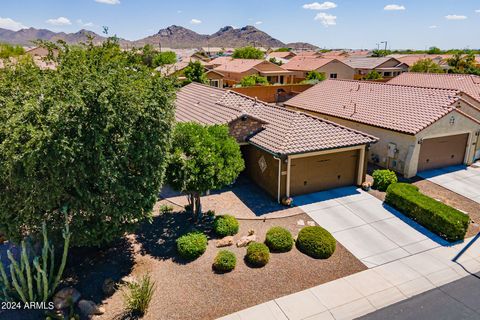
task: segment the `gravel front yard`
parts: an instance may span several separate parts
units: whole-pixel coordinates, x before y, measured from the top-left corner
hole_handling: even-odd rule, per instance
[[[337,242],[337,248],[333,256],[326,260],[315,260],[299,252],[295,247],[288,253],[271,254],[270,262],[263,268],[251,268],[246,265],[243,258],[247,249],[234,246],[224,248],[234,252],[237,258],[237,266],[232,272],[225,274],[217,274],[212,271],[212,263],[216,254],[221,249],[215,248],[215,239],[210,238],[207,250],[198,260],[187,263],[176,258],[175,239],[191,227],[191,222],[186,214],[174,213],[156,217],[152,225],[146,225],[135,235],[128,237],[133,249],[133,266],[122,267],[122,261],[117,263],[110,261],[117,259],[113,254],[101,255],[101,259],[110,259],[108,264],[119,269],[131,269],[131,275],[138,276],[148,272],[156,282],[156,289],[149,310],[144,319],[213,319],[279,297],[306,289],[322,283],[346,276],[366,269],[366,267]],[[282,226],[290,230],[295,237],[301,228],[297,223],[300,218],[306,222],[311,220],[305,213],[296,216],[269,220],[240,220],[240,232],[235,236],[235,240],[246,234],[249,229],[254,229],[259,241],[263,241],[267,230],[272,226]],[[123,315],[122,293],[118,290],[112,296],[104,300],[105,314],[94,319],[121,319]],[[82,281],[75,286],[83,293],[100,291],[104,278],[98,277],[97,281]],[[204,230],[212,237],[207,225]],[[100,260],[94,264],[103,265]]]

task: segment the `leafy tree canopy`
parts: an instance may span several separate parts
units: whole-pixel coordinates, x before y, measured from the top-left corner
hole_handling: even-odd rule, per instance
[[[430,47],[427,51],[428,54],[441,54],[442,52],[442,50],[437,47],[433,46],[434,47]]]
[[[39,233],[44,219],[50,230],[58,232],[63,226],[64,218],[62,211],[67,210],[72,232],[72,245],[77,246],[101,245],[116,239],[144,219],[149,218],[163,180],[174,117],[174,89],[173,80],[161,77],[142,64],[132,62],[133,53],[120,50],[117,39],[109,39],[100,46],[95,46],[91,43],[83,46],[61,46],[55,61],[57,70],[41,70],[30,60],[24,60],[0,70],[0,231],[13,241],[17,241],[27,233]]]
[[[15,46],[8,44],[0,44],[0,58],[2,59],[19,56],[24,54],[25,53],[25,49],[24,51],[23,47],[17,45]]]
[[[433,73],[444,73],[444,70],[436,63],[433,60],[429,59],[421,59],[411,66],[410,71],[412,72]]]
[[[150,68],[155,68],[167,64],[172,64],[177,61],[176,54],[171,51],[165,51],[161,52],[156,50],[152,45],[148,44],[139,50],[134,48],[130,53],[137,53],[130,56],[131,60],[137,63],[141,63]]]
[[[382,75],[378,72],[375,70],[373,70],[367,74],[364,78],[364,80],[379,80],[383,79]]]
[[[306,80],[313,80],[322,81],[326,79],[326,77],[324,73],[321,73],[317,71],[313,70],[309,72],[308,72],[306,76]]]
[[[292,48],[282,47],[280,48],[279,48],[273,51],[276,52],[289,52],[293,49]]]
[[[267,85],[269,84],[267,78],[259,75],[257,74],[253,74],[244,77],[241,79],[240,84],[243,88],[244,87],[259,85]]]
[[[233,54],[232,56],[233,58],[246,59],[264,59],[265,54],[261,50],[251,46],[246,46],[248,47],[239,48],[235,49]]]
[[[190,61],[188,65],[184,70],[184,75],[186,78],[186,80],[184,84],[189,84],[187,83],[195,82],[204,84],[208,82],[206,75],[204,66],[198,61]]]
[[[172,146],[169,163],[167,171],[167,178],[170,185],[175,189],[189,195],[189,199],[194,211],[197,215],[201,214],[200,196],[210,190],[217,190],[233,183],[240,173],[244,168],[244,162],[241,154],[239,145],[234,138],[229,135],[228,127],[224,125],[205,126],[195,123],[178,123],[175,127]]]
[[[269,62],[276,64],[280,66],[284,63],[282,61],[278,61],[275,57],[271,57],[269,60]]]

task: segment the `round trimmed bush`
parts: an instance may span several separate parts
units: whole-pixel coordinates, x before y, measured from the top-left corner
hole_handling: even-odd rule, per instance
[[[373,188],[378,190],[381,191],[386,191],[389,185],[399,182],[395,172],[387,169],[384,170],[375,170],[372,175],[374,181],[373,184]]]
[[[248,263],[253,266],[258,267],[262,267],[266,265],[269,261],[270,256],[270,252],[268,247],[265,244],[256,242],[253,242],[249,244],[247,248],[247,252],[245,258]]]
[[[236,264],[236,257],[234,253],[230,251],[226,250],[222,250],[217,253],[217,254],[214,261],[213,266],[214,269],[219,272],[227,272],[231,271],[235,268]]]
[[[292,236],[290,232],[286,229],[282,227],[271,227],[266,234],[265,244],[267,245],[272,252],[287,252],[291,250],[293,246],[294,241]]]
[[[319,259],[325,259],[330,257],[334,252],[336,248],[336,240],[328,231],[323,228],[319,226],[307,226],[300,230],[297,238],[296,245],[299,250],[304,253],[314,258]]]
[[[239,224],[238,220],[234,217],[230,215],[220,215],[215,218],[213,226],[215,232],[218,236],[223,237],[228,236],[232,236],[238,233],[239,228]]]
[[[176,240],[177,250],[180,256],[185,259],[192,260],[196,259],[200,256],[206,251],[208,240],[206,235],[198,231],[194,231],[183,235]]]

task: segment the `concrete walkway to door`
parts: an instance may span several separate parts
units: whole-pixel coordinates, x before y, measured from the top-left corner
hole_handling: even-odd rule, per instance
[[[299,196],[294,198],[294,203],[309,215],[321,226],[331,232],[336,239],[363,263],[370,268],[377,266],[449,243],[403,215],[394,209],[384,204],[376,198],[356,187],[346,187],[337,189]]]

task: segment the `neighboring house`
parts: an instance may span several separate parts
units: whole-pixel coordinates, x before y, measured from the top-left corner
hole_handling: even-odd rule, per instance
[[[366,165],[365,154],[369,145],[378,140],[374,137],[304,113],[292,111],[271,105],[235,92],[193,83],[182,88],[177,92],[176,107],[176,122],[195,122],[207,125],[220,124],[228,124],[231,134],[240,143],[246,166],[246,172],[257,184],[278,201],[285,197],[293,196],[342,186],[359,185],[365,180]]]
[[[366,75],[374,70],[381,74],[383,78],[387,79],[395,77],[404,72],[408,71],[408,66],[404,64],[400,61],[394,58],[390,57],[350,57],[341,61],[355,69],[355,74],[354,79],[359,80],[363,79]]]
[[[423,54],[407,54],[405,55],[391,55],[388,57],[392,57],[398,60],[408,66],[409,69],[416,63],[421,60],[428,59],[432,60],[434,62],[440,66],[441,68],[446,70],[450,68],[446,60],[452,56],[450,55],[445,55]]]
[[[327,79],[353,79],[355,72],[353,68],[337,59],[298,56],[293,58],[287,63],[281,66],[284,69],[294,72],[294,82],[296,83],[304,81],[309,71],[317,71],[324,74]]]
[[[33,57],[47,57],[47,56],[49,52],[47,48],[43,47],[34,47],[24,52],[27,54]],[[58,56],[58,50],[56,49],[52,49],[52,53],[55,57]]]
[[[185,80],[184,72],[185,68],[189,65],[190,61],[184,60],[183,61],[179,61],[173,64],[170,64],[158,67],[155,70],[159,72],[164,76],[177,76],[181,80]],[[210,85],[219,88],[223,88],[224,84],[223,82],[224,76],[219,72],[205,68],[205,73]],[[205,66],[206,63],[201,60],[196,60]]]
[[[480,127],[479,104],[475,105],[463,99],[461,90],[452,90],[417,87],[360,81],[326,80],[307,90],[286,102],[285,106],[294,110],[307,112],[380,138],[379,142],[369,149],[369,161],[401,173],[406,177],[413,177],[420,171],[460,164],[471,164],[474,160]]]
[[[255,59],[233,59],[229,57],[218,57],[220,58],[213,59],[206,67],[211,70],[218,72],[224,76],[223,82],[225,86],[229,86],[230,87],[237,84],[246,76],[256,74],[267,78],[268,82],[272,84],[278,83],[281,84],[285,84],[292,83],[294,78],[292,72],[286,70],[275,64],[265,60]]]
[[[266,60],[275,59],[275,60],[280,62],[283,64],[287,63],[289,60],[297,56],[296,55],[295,53],[290,51],[284,52],[275,52],[275,51],[268,54],[267,55]]]

